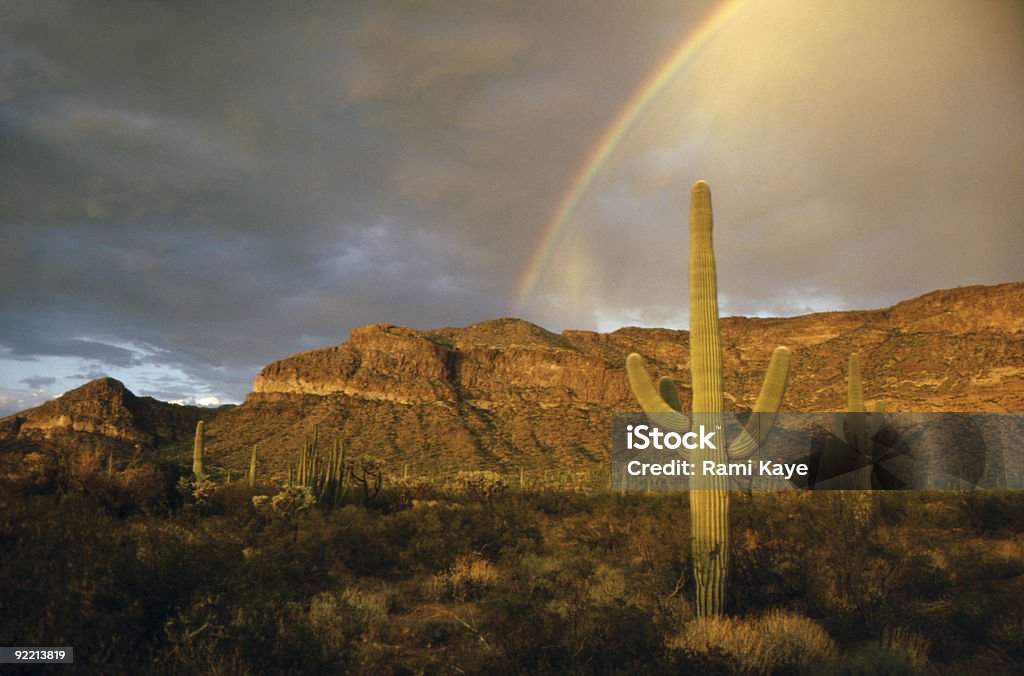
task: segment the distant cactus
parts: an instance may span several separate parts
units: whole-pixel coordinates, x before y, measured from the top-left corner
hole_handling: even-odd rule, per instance
[[[205,434],[204,423],[201,419],[196,426],[193,453],[193,476],[200,477],[204,476],[203,462],[204,458],[204,448]]]
[[[294,485],[307,487],[318,504],[332,506],[339,504],[344,496],[346,488],[346,475],[351,473],[351,469],[346,462],[345,452],[337,441],[326,458],[321,458],[316,445],[318,436],[314,431],[313,441],[305,444],[298,456],[295,471]],[[292,482],[292,468],[289,466],[289,486]],[[255,448],[251,465],[255,467]]]
[[[690,209],[690,341],[693,400],[692,426],[716,431],[724,428],[724,408],[722,351],[717,302],[717,281],[712,239],[712,215],[710,189],[705,181],[699,181],[692,187]],[[705,476],[699,473],[691,478],[690,497],[693,553],[697,611],[699,616],[715,616],[724,612],[729,564],[729,477]],[[749,457],[767,435],[775,421],[784,394],[791,355],[786,347],[777,347],[772,354],[767,374],[750,420],[738,438],[715,449],[697,449],[691,458],[699,465],[705,460],[723,463]],[[627,370],[632,391],[653,423],[662,429],[681,433],[691,430],[691,418],[679,412],[681,407],[674,385],[663,377],[656,389],[639,355],[634,353],[627,358]]]
[[[867,413],[864,398],[860,358],[858,353],[851,353],[848,366],[846,411],[835,415],[835,433],[825,435],[824,442],[816,441],[816,448],[821,454],[815,487],[850,490],[893,489],[904,488],[905,482],[885,469],[882,464],[909,454],[909,450],[896,429],[886,423],[883,404],[878,402],[874,413]]]
[[[255,443],[252,449],[250,465],[248,476],[248,484],[251,489],[255,489],[257,468],[257,449]]]
[[[482,471],[459,471],[455,477],[455,483],[459,490],[468,495],[489,501],[508,490],[508,485],[502,476],[495,472],[487,470]]]

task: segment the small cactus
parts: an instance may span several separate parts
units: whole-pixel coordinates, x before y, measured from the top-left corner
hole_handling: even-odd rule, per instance
[[[196,426],[193,453],[193,473],[195,477],[204,477],[204,472],[203,463],[205,434],[204,423],[201,419]]]
[[[255,443],[252,449],[250,465],[248,476],[248,484],[251,489],[255,489],[257,468],[257,449]]]

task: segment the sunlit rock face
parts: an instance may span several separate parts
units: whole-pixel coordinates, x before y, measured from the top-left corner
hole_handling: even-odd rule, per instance
[[[601,467],[607,463],[612,412],[636,410],[624,371],[625,357],[634,351],[644,355],[653,374],[671,376],[679,386],[683,407],[690,408],[689,341],[685,330],[625,328],[606,334],[578,330],[555,334],[522,320],[504,318],[463,327],[422,331],[381,324],[359,328],[343,344],[297,354],[269,364],[260,372],[244,405],[215,410],[176,406],[134,396],[114,379],[99,379],[48,403],[0,421],[0,444],[46,440],[108,440],[139,447],[187,447],[198,416],[207,417],[207,453],[213,463],[245,470],[255,443],[268,470],[283,469],[315,431],[322,444],[338,441],[354,454],[369,453],[414,469],[443,471],[455,467]],[[938,291],[884,310],[823,313],[780,319],[723,318],[722,322],[726,408],[739,411],[752,407],[773,347],[787,344],[793,351],[790,382],[783,411],[842,411],[846,400],[846,369],[850,352],[860,353],[867,405],[883,400],[888,411],[1024,411],[1024,283]]]
[[[594,465],[606,460],[611,413],[636,408],[622,367],[629,352],[641,352],[657,375],[668,375],[680,385],[684,409],[690,405],[688,333],[682,330],[625,328],[608,334],[571,330],[558,335],[519,319],[499,319],[465,327],[422,331],[377,324],[358,329],[345,344],[298,354],[269,365],[261,372],[245,404],[222,415],[213,425],[225,431],[215,446],[226,452],[271,438],[270,446],[296,447],[316,429],[321,436],[335,437],[355,451],[373,452],[405,463],[554,464]],[[861,353],[868,402],[884,401],[889,411],[1024,411],[1024,283],[939,291],[884,310],[824,313],[781,319],[724,318],[722,324],[727,407],[735,411],[751,408],[773,346],[786,345],[793,349],[793,370],[783,410],[800,411],[841,410],[845,404],[847,356],[854,351]]]
[[[153,448],[187,438],[201,417],[212,417],[215,411],[191,406],[181,406],[158,401],[149,397],[137,397],[115,378],[103,377],[92,381],[53,400],[0,421],[0,444],[4,447],[39,447],[57,450],[140,450]]]

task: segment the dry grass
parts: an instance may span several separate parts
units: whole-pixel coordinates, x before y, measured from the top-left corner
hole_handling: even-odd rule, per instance
[[[930,647],[930,641],[923,635],[903,627],[896,627],[883,629],[882,646],[886,651],[901,655],[918,671],[925,669],[929,662],[928,655]]]
[[[749,674],[774,673],[780,671],[807,670],[830,661],[838,654],[837,646],[821,626],[809,618],[791,612],[773,611],[763,616],[754,618],[707,618],[694,620],[687,624],[683,631],[668,642],[668,648],[705,656],[713,661],[723,660],[730,671]]]
[[[475,552],[471,552],[458,558],[451,568],[444,572],[433,577],[430,584],[432,596],[439,599],[453,599],[461,601],[476,597],[489,588],[493,587],[501,581],[501,573],[495,565]]]

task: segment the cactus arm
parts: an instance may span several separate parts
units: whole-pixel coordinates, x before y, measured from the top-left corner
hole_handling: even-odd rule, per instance
[[[627,359],[627,373],[630,386],[641,407],[648,415],[652,422],[660,428],[679,433],[684,433],[690,431],[690,421],[687,416],[674,409],[664,400],[655,387],[643,363],[643,358],[634,352]]]
[[[745,428],[733,442],[729,444],[729,457],[734,460],[744,459],[750,456],[765,439],[774,425],[784,396],[788,378],[791,352],[788,348],[780,346],[773,351],[767,372],[752,415]]]
[[[677,389],[674,383],[670,378],[663,376],[657,381],[658,389],[663,400],[667,404],[673,409],[682,412],[682,406]]]

